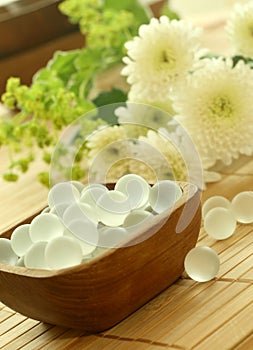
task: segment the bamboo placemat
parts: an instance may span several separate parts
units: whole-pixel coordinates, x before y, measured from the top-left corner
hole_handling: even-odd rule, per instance
[[[41,323],[27,318],[0,304],[0,348],[9,350],[26,349],[111,349],[193,349],[253,349],[253,224],[246,225],[238,224],[236,233],[228,239],[221,241],[217,241],[208,236],[202,226],[199,237],[198,245],[207,245],[216,250],[221,260],[221,267],[217,278],[207,283],[198,283],[184,276],[170,287],[129,317],[111,329],[100,334],[92,335],[85,335],[82,331],[63,328]],[[230,199],[239,192],[245,190],[253,190],[253,162],[251,158],[244,157],[231,167],[232,174],[228,168],[223,172],[221,180],[217,183],[209,184],[203,194],[202,201],[210,196],[218,194],[223,195]],[[38,191],[30,195],[28,183],[32,186],[40,186],[29,180],[31,173],[21,181],[27,182],[27,188],[22,187],[22,196],[18,191],[10,193],[6,199],[6,186],[1,186],[0,191],[1,198],[20,205],[11,207],[7,210],[3,200],[0,206],[0,212],[5,212],[5,221],[11,223],[15,218],[15,210],[22,208],[25,202],[27,208],[31,208],[46,199],[46,190]],[[6,225],[1,224],[2,228]]]

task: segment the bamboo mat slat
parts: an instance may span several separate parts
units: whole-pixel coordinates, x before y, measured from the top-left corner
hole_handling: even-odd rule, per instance
[[[204,339],[211,337],[213,333],[217,331],[217,329],[222,329],[225,323],[233,319],[235,327],[237,324],[237,337],[235,341],[234,331],[230,333],[231,343],[228,347],[225,342],[223,344],[223,348],[225,345],[227,350],[238,343],[238,337],[240,337],[242,331],[241,328],[241,324],[236,322],[236,315],[245,308],[251,304],[251,300],[253,291],[253,286],[249,285],[245,287],[239,292],[239,286],[242,287],[240,283],[234,284],[234,288],[238,290],[239,293],[231,298],[227,302],[227,295],[222,296],[225,302],[219,310],[217,310],[206,318],[202,320],[197,326],[193,328],[176,341],[176,345],[178,345],[190,349],[200,343]],[[252,323],[252,315],[248,313],[246,319],[248,323]],[[238,327],[240,327],[240,331],[238,331]],[[209,346],[212,344],[210,341]]]
[[[253,311],[253,304],[251,303],[244,308],[234,317],[227,322],[220,328],[219,328],[214,332],[210,336],[199,343],[195,348],[197,350],[209,350],[211,343],[214,349],[222,349],[225,343],[227,348],[231,348],[237,345],[240,340],[245,337],[252,333],[252,325],[250,324],[249,315],[252,315]],[[233,337],[228,334],[232,331],[230,330],[234,330]],[[240,324],[240,328],[239,331],[236,325]]]
[[[26,334],[26,332],[34,328],[39,322],[31,319],[26,319],[25,321],[20,323],[14,328],[8,330],[8,331],[1,335],[1,346],[4,346],[8,344],[14,340],[12,339],[16,339],[24,334]]]
[[[171,315],[167,322],[168,324],[168,329],[164,328],[160,337],[161,339],[169,343],[177,344],[177,341],[183,337],[187,332],[190,332],[193,327],[198,327],[204,320],[209,318],[213,313],[219,312],[220,308],[229,300],[236,296],[243,290],[244,290],[245,286],[239,285],[234,287],[231,283],[225,282],[220,282],[210,286],[208,289],[206,289],[196,297],[192,299],[189,303],[186,304],[180,309],[181,313],[177,312]]]
[[[20,348],[22,348],[22,350],[26,350],[41,349],[42,347],[54,342],[55,339],[57,339],[67,332],[66,328],[52,326],[52,328],[48,329],[46,332],[42,330],[39,334],[34,337],[30,342]],[[81,333],[81,331],[78,335],[78,337]]]
[[[253,349],[253,334],[252,331],[249,337],[248,337],[242,342],[233,349],[235,350],[246,350]]]
[[[26,345],[30,343],[35,339],[46,332],[48,332],[53,326],[47,324],[39,323],[35,325],[29,328],[29,326],[26,332],[14,339],[12,338],[7,344],[9,350],[15,350],[20,348],[24,348]],[[26,320],[25,323],[27,322]]]
[[[5,333],[14,328],[18,325],[20,324],[27,319],[26,317],[17,313],[12,313],[11,317],[8,318],[2,322],[1,321],[0,335],[2,340],[2,337]]]
[[[252,282],[253,280],[253,267],[252,264],[248,271],[241,276],[241,279],[246,280],[248,280]]]
[[[3,310],[1,310],[0,317],[0,323],[1,323],[6,320],[13,315],[13,314],[14,313]]]

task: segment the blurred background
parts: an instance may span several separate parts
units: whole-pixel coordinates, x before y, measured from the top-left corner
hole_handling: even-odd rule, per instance
[[[67,17],[60,13],[58,9],[59,0],[0,0],[0,94],[2,94],[5,88],[6,80],[11,76],[20,76],[23,84],[29,84],[35,72],[46,64],[56,50],[70,50],[84,46],[84,38],[80,33],[77,27],[69,23]],[[220,37],[220,28],[224,25],[228,12],[236,2],[245,2],[248,0],[169,0],[169,6],[180,15],[181,18],[186,18],[197,24],[209,29],[208,34],[211,38],[203,36],[203,40],[208,42],[214,52],[221,48],[225,50],[228,46],[226,39],[219,38],[219,49],[215,42],[215,30]],[[159,4],[165,2],[162,0],[139,0],[140,2],[149,4],[156,15],[159,13]],[[212,39],[210,35],[210,26],[213,28]],[[225,41],[223,46],[220,45],[221,40]]]

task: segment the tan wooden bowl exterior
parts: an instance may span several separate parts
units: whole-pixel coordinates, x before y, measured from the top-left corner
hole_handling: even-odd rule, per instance
[[[184,259],[188,251],[196,245],[199,232],[201,219],[200,194],[195,185],[184,183],[180,183],[183,193],[182,197],[176,203],[171,214],[169,209],[153,218],[127,241],[122,243],[122,247],[112,248],[91,260],[80,265],[71,268],[51,271],[31,269],[0,264],[0,300],[6,305],[18,312],[31,318],[56,325],[82,329],[88,332],[98,332],[109,328],[121,321],[170,285],[181,276],[184,270]],[[177,224],[183,216],[189,221],[181,233],[176,233]],[[11,236],[11,230],[5,232],[2,236],[7,237]],[[24,221],[29,223],[35,215]]]

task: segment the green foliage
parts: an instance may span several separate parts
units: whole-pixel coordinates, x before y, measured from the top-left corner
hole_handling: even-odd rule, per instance
[[[92,0],[64,0],[59,6],[60,11],[69,17],[71,23],[78,23],[81,32],[85,37],[86,46],[83,55],[85,55],[92,67],[99,62],[97,69],[102,70],[115,63],[120,62],[124,53],[124,43],[137,34],[138,28],[142,23],[147,23],[149,19],[147,11],[139,4],[137,0],[124,0],[118,1],[106,0],[102,1]]]
[[[101,107],[107,105],[107,107],[102,109],[102,114],[100,109],[98,112],[98,116],[105,121],[110,125],[117,124],[117,118],[114,113],[115,105],[115,103],[125,102],[127,99],[127,94],[121,90],[119,89],[113,88],[112,90],[100,93],[94,100],[93,98],[93,102],[97,107]]]
[[[41,147],[43,161],[49,165],[51,158],[51,151],[57,143],[62,130],[89,111],[94,110],[94,104],[89,98],[95,77],[100,72],[105,70],[114,64],[121,61],[124,54],[124,43],[136,35],[140,24],[149,22],[148,12],[135,0],[123,0],[119,1],[109,0],[65,0],[60,3],[59,9],[63,14],[67,15],[72,23],[78,23],[81,31],[85,36],[85,47],[67,52],[56,52],[47,65],[36,73],[30,86],[22,84],[19,78],[11,77],[7,80],[6,90],[1,99],[6,106],[15,111],[13,116],[8,118],[0,118],[0,145],[7,145],[10,156],[10,164],[3,178],[9,181],[17,180],[19,174],[27,171],[31,163],[36,157],[36,149]],[[82,119],[82,127],[77,138],[79,143],[83,142],[83,138],[96,129],[99,125],[104,124],[106,119],[101,120],[98,113],[95,118],[89,115]],[[93,100],[97,105],[111,103],[127,98],[121,92],[117,90]],[[79,162],[85,152],[85,142],[80,151],[72,172],[75,178],[86,175]],[[48,185],[49,176],[40,172],[39,179],[43,184]]]

